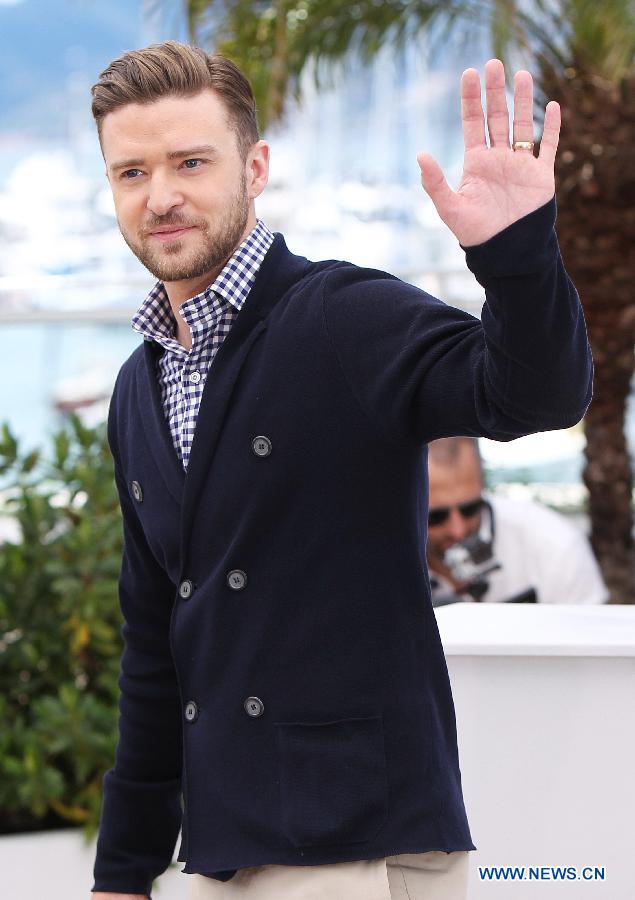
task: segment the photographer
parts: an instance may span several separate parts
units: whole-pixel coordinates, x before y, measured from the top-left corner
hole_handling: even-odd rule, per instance
[[[594,604],[606,602],[609,595],[586,537],[562,516],[536,503],[497,496],[484,496],[482,466],[477,439],[458,437],[438,440],[429,444],[429,509],[427,554],[434,604],[439,605],[460,600]]]

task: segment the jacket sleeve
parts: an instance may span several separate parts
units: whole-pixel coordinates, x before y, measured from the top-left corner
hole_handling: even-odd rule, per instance
[[[96,857],[94,891],[150,894],[153,880],[170,865],[181,821],[181,771],[182,765],[181,710],[178,687],[169,645],[169,629],[175,587],[154,557],[147,543],[121,471],[111,429],[109,433],[115,464],[115,474],[123,516],[124,546],[119,587],[120,602],[124,618],[123,634],[124,644],[119,682],[120,692],[119,738],[114,768],[105,775],[103,802]]]
[[[582,418],[591,399],[592,362],[580,300],[563,266],[555,233],[555,199],[544,205],[481,245],[465,248],[467,265],[484,288],[486,297],[480,320],[386,274],[345,266],[332,269],[324,283],[323,304],[325,328],[345,379],[367,417],[391,439],[412,439],[424,443],[440,437],[459,435],[485,436],[498,440],[509,440],[529,433],[572,426]]]

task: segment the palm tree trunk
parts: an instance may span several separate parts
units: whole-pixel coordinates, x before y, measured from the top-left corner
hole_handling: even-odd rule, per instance
[[[632,469],[624,432],[625,411],[634,370],[635,317],[635,78],[629,78],[619,88],[593,76],[585,76],[572,67],[567,81],[547,71],[542,83],[549,98],[560,100],[563,110],[563,127],[557,165],[558,233],[565,264],[582,298],[595,362],[594,399],[584,421],[587,441],[584,481],[589,491],[591,541],[611,595],[611,603],[635,603],[635,551],[633,539]]]

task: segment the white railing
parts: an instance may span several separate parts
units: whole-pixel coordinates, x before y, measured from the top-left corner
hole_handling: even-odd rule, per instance
[[[41,275],[25,277],[11,276],[0,276],[0,323],[99,322],[109,323],[129,321],[153,283],[151,278],[136,274],[108,279],[107,283],[100,278],[87,275]],[[395,273],[402,279],[455,306],[478,316],[484,299],[482,291],[467,268],[443,270],[408,270]],[[46,305],[33,301],[33,298],[47,297]],[[95,296],[103,297],[103,302],[96,306]]]

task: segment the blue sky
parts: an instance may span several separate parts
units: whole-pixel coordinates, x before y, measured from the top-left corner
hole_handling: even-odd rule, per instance
[[[141,0],[109,0],[105,3],[94,0],[0,0],[0,137],[23,135],[38,139],[63,139],[68,126],[69,102],[81,106],[81,92],[87,90],[107,63],[124,50],[140,44],[142,35]],[[85,108],[89,114],[90,96],[85,93]]]

